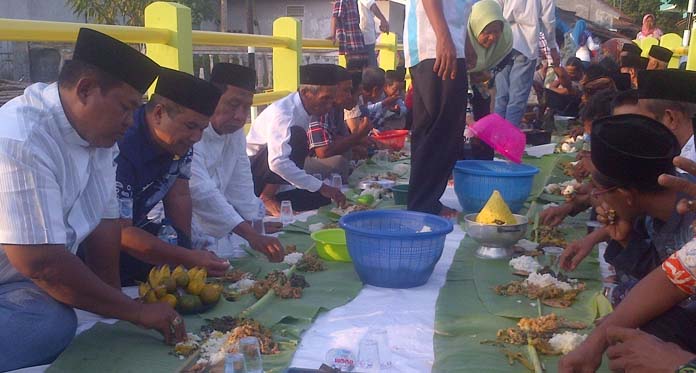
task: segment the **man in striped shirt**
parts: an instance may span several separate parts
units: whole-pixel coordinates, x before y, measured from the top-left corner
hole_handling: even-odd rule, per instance
[[[73,307],[159,330],[170,343],[183,339],[186,333],[182,319],[168,304],[141,304],[121,293],[118,266],[120,243],[119,211],[115,193],[115,157],[118,151],[115,144],[131,124],[133,110],[139,106],[142,94],[156,77],[157,64],[127,45],[94,30],[80,29],[72,60],[62,68],[57,82],[49,85],[38,83],[27,88],[23,95],[12,100],[0,108],[0,250],[0,372],[51,362],[70,343],[76,332],[76,318]],[[83,263],[75,254],[79,246],[87,253]]]

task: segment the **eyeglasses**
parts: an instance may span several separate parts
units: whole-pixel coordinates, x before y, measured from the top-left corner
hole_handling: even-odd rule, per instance
[[[592,198],[595,198],[600,195],[610,192],[618,188],[618,186],[614,186],[612,187],[601,189],[597,188],[593,188],[590,194]]]

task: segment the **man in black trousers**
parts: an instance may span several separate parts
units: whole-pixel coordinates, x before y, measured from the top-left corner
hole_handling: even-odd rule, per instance
[[[410,67],[413,88],[412,166],[407,209],[450,217],[456,216],[457,211],[441,204],[439,200],[447,185],[448,180],[456,160],[462,158],[468,85],[464,55],[467,22],[473,2],[466,0],[409,0],[406,4],[406,25],[404,35],[406,65]]]

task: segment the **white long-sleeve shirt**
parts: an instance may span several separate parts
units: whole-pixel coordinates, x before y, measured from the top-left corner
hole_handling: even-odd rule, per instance
[[[246,220],[252,220],[258,213],[260,202],[254,193],[254,188],[249,159],[246,153],[246,142],[244,131],[238,130],[230,134],[219,135],[210,124],[203,133],[202,139],[194,147],[194,152],[190,185],[193,208],[193,226],[202,233],[219,239],[232,232],[233,229]]]
[[[119,206],[116,196],[116,167],[114,161],[119,149],[116,145],[110,148],[96,148],[89,145],[77,132],[68,120],[61,104],[57,84],[36,83],[28,87],[22,95],[0,107],[0,242],[7,244],[28,245],[52,244],[64,245],[66,250],[74,254],[83,240],[95,229],[102,219],[119,219]],[[0,284],[26,279],[12,266],[0,244]]]
[[[555,27],[556,23],[555,14],[555,0],[497,0],[503,9],[503,14],[506,20],[510,23],[513,36],[513,48],[525,56],[530,59],[538,59],[538,39],[539,31],[543,33],[550,49],[558,49],[555,36]]]
[[[298,126],[306,132],[309,127],[311,117],[302,104],[299,93],[295,92],[275,102],[265,109],[256,119],[247,136],[247,156],[253,156],[266,146],[268,150],[268,161],[270,170],[278,175],[295,187],[313,192],[318,191],[322,185],[322,181],[308,174],[300,168],[289,158],[292,149],[289,144],[291,134],[290,129],[294,126]]]

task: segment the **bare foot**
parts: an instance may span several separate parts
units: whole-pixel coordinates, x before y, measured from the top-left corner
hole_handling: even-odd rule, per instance
[[[268,214],[274,217],[279,217],[280,215],[280,204],[277,200],[273,198],[268,198],[270,199],[263,199],[263,202],[265,207]]]
[[[454,209],[450,208],[446,206],[442,206],[442,208],[438,215],[444,218],[450,219],[453,218],[457,217],[458,213],[458,211]]]

